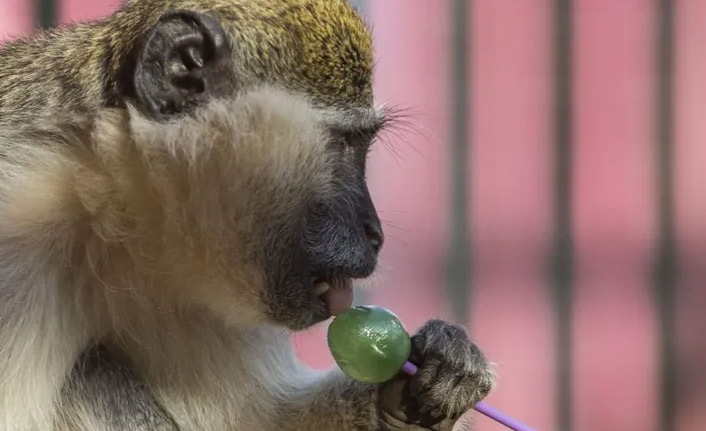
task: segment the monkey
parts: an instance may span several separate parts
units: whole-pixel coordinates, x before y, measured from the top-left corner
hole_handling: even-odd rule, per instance
[[[292,334],[319,324],[352,305],[353,285],[375,273],[385,236],[366,181],[366,163],[373,143],[395,120],[395,112],[376,103],[373,91],[374,54],[371,31],[357,11],[344,0],[129,0],[107,17],[63,26],[8,42],[0,48],[0,428],[4,431],[366,431],[451,430],[492,389],[495,379],[490,363],[464,327],[437,318],[428,321],[412,335],[412,361],[420,366],[414,377],[400,375],[381,385],[353,381],[337,369],[316,371],[298,362],[290,342]]]

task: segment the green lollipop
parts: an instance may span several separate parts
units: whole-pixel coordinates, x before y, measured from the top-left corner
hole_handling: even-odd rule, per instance
[[[333,320],[328,329],[328,346],[339,368],[352,379],[369,383],[382,383],[388,381],[400,372],[413,376],[417,373],[417,366],[408,361],[411,350],[411,339],[395,314],[384,308],[376,306],[359,306],[344,311]],[[531,428],[480,401],[473,407],[478,411],[516,431],[533,431]]]
[[[355,380],[370,383],[381,383],[389,380],[399,373],[411,353],[411,343],[409,335],[396,315],[385,308],[374,306],[359,306],[347,310],[337,316],[328,327],[328,345],[336,363],[343,372]]]

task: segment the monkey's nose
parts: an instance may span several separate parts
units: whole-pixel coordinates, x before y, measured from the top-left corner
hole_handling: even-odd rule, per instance
[[[366,237],[375,252],[375,253],[379,253],[383,245],[384,241],[384,237],[381,225],[379,220],[370,220],[365,222],[364,227]]]

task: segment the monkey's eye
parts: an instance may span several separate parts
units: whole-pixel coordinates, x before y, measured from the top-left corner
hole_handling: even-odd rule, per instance
[[[369,148],[373,142],[377,135],[377,130],[356,129],[354,130],[339,130],[333,132],[333,141],[335,145],[339,146],[357,148]]]

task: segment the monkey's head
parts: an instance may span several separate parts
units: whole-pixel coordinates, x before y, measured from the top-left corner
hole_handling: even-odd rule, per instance
[[[118,103],[126,103],[129,128],[120,132],[113,122],[105,120],[97,133],[109,147],[116,134],[129,133],[131,143],[105,159],[133,160],[122,186],[131,232],[133,254],[147,258],[175,287],[179,295],[234,321],[269,320],[296,330],[306,328],[351,305],[353,280],[367,277],[374,272],[384,235],[365,180],[366,158],[376,136],[386,123],[385,112],[372,106],[372,45],[369,32],[352,7],[345,0],[241,0],[177,1],[135,0],[115,16],[127,29],[143,27],[113,74]]]

